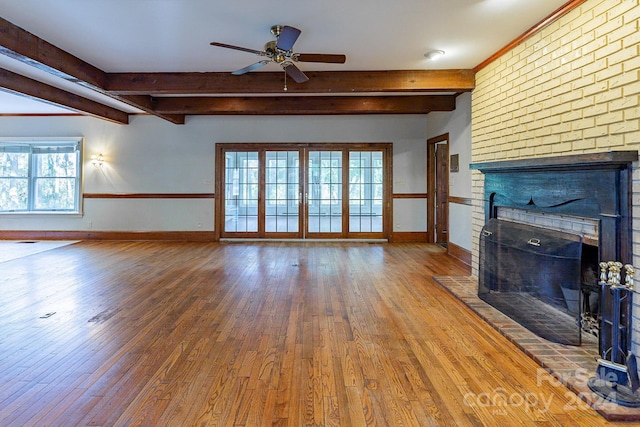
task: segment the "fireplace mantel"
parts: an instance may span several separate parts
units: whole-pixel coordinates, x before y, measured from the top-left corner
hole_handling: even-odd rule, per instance
[[[581,154],[561,156],[532,158],[491,162],[473,163],[469,166],[473,170],[478,170],[484,173],[495,173],[519,171],[532,170],[572,170],[577,169],[582,170],[625,167],[633,162],[638,160],[638,151],[611,151],[607,152],[588,154]]]
[[[485,204],[485,221],[497,217],[498,208],[503,207],[596,219],[599,223],[600,237],[598,246],[601,260],[616,260],[626,263],[632,263],[631,188],[632,163],[638,160],[638,151],[611,151],[601,153],[546,157],[479,163],[472,164],[471,168],[482,172],[485,176],[484,182]]]

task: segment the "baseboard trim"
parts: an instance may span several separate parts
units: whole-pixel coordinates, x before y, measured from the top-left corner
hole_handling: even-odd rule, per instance
[[[141,240],[174,241],[190,241],[207,242],[218,241],[215,231],[139,231],[135,232],[121,231],[44,231],[13,230],[9,231],[0,231],[0,240]]]
[[[450,242],[448,242],[447,247],[447,253],[451,256],[461,261],[470,267],[472,263],[472,252]]]
[[[395,243],[400,243],[427,242],[427,232],[394,232],[389,240],[390,242]]]

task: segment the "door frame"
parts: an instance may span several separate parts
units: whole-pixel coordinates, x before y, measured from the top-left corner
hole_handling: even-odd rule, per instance
[[[382,238],[387,240],[391,238],[393,220],[392,197],[393,172],[392,168],[393,160],[393,143],[387,143],[258,143],[216,143],[215,160],[215,188],[214,219],[215,233],[218,241],[222,236],[224,228],[224,199],[225,189],[224,185],[225,151],[258,151],[301,150],[300,168],[301,174],[300,186],[302,201],[299,212],[301,219],[300,229],[302,234],[302,238],[308,238],[306,215],[308,211],[306,193],[308,174],[307,155],[308,151],[343,151],[343,204],[342,208],[343,222],[343,230],[340,236],[318,233],[314,233],[311,238],[372,239]],[[382,151],[385,175],[383,185],[383,220],[381,233],[353,232],[348,231],[349,210],[348,187],[348,176],[349,171],[348,156],[348,151]],[[260,192],[258,204],[263,204],[263,197]],[[260,175],[264,174],[264,165],[261,165]],[[249,237],[238,234],[238,238]],[[259,155],[260,161],[264,160],[263,156]],[[258,239],[270,236],[257,236]],[[282,239],[290,238],[283,235]]]
[[[436,229],[435,224],[436,217],[435,210],[436,184],[436,167],[435,160],[436,144],[444,142],[447,148],[447,157],[448,159],[449,141],[449,132],[429,139],[427,141],[427,243],[435,243],[436,239],[435,232]],[[448,188],[449,181],[448,169],[445,177],[447,186]],[[447,225],[446,229],[448,230],[448,225],[449,217],[445,218]]]

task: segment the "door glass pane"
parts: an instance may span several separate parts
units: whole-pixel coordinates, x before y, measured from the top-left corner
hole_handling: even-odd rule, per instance
[[[307,200],[308,204],[308,229],[309,233],[318,232],[326,233],[331,232],[342,232],[342,151],[309,151]]]
[[[383,153],[376,151],[369,151],[365,152],[349,152],[349,232],[382,232],[383,216]]]
[[[258,232],[258,187],[259,167],[258,152],[225,152],[225,218],[224,231],[231,232]]]
[[[265,232],[298,232],[299,226],[299,151],[267,151],[266,155],[265,184]]]

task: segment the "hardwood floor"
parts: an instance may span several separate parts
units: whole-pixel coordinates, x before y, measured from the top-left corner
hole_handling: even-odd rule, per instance
[[[434,275],[469,275],[468,268],[435,245],[415,244],[318,243],[177,243],[155,242],[83,242],[0,264],[0,426],[208,426],[313,425],[324,426],[480,426],[595,426],[608,424],[567,389],[550,379],[533,361],[430,279]]]

